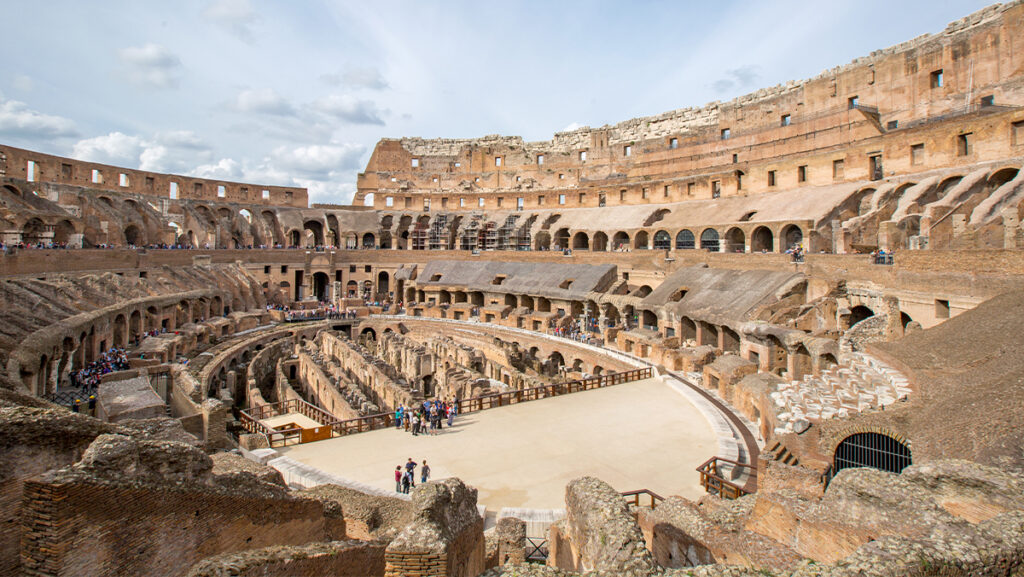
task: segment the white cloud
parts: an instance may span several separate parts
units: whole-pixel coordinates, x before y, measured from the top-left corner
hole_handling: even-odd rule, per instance
[[[295,174],[297,178],[303,177],[312,179],[323,180],[328,178],[334,173],[359,168],[361,156],[366,149],[362,145],[347,143],[345,144],[315,145],[294,148],[284,147],[278,147],[273,152],[274,165],[279,167],[288,173]]]
[[[244,168],[239,162],[229,158],[223,158],[215,163],[198,166],[191,174],[198,177],[205,178],[240,181],[247,178]],[[268,184],[261,181],[260,184]]]
[[[0,135],[16,138],[47,139],[76,136],[77,132],[75,124],[72,120],[58,116],[45,114],[28,108],[25,103],[13,100],[5,100],[2,94],[0,94]]]
[[[71,156],[83,160],[136,168],[153,172],[189,173],[202,163],[209,162],[212,157],[212,151],[199,137],[189,131],[176,131],[157,135],[153,138],[149,139],[117,132],[81,140],[74,145]]]
[[[81,140],[73,146],[72,157],[86,161],[123,166],[136,166],[145,147],[142,139],[119,132],[113,132],[106,135]]]
[[[585,126],[577,122],[572,122],[561,130],[561,132],[571,132],[579,129]]]
[[[717,80],[711,84],[712,88],[718,93],[730,93],[736,90],[742,90],[754,87],[759,78],[759,68],[755,65],[747,65],[725,71],[725,76]]]
[[[381,116],[381,112],[373,101],[358,99],[350,95],[330,95],[314,102],[312,108],[317,111],[352,124],[368,124],[381,125],[385,124]]]
[[[35,84],[32,78],[26,75],[19,75],[14,78],[13,83],[14,88],[21,92],[31,92],[34,88]]]
[[[251,27],[259,20],[259,16],[253,8],[249,0],[215,0],[203,11],[203,16],[215,24],[225,29],[243,41],[252,44],[256,38]]]
[[[238,112],[265,114],[283,116],[291,116],[295,114],[295,109],[286,99],[271,88],[251,89],[244,90],[237,95],[233,106]]]
[[[164,46],[152,43],[148,43],[142,46],[124,48],[119,51],[119,58],[124,66],[127,77],[132,83],[151,88],[173,88],[177,86],[182,65],[180,59]]]

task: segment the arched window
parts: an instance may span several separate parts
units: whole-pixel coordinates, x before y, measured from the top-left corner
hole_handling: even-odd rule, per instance
[[[667,231],[660,230],[654,234],[654,249],[659,250],[667,250],[671,248],[671,237]]]
[[[700,238],[701,249],[713,252],[717,252],[720,250],[719,235],[716,229],[708,229],[703,231]]]
[[[676,239],[676,249],[695,249],[695,238],[693,233],[689,230],[684,229],[677,234]]]

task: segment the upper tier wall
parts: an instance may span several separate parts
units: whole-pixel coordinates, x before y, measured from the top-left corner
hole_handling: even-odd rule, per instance
[[[757,193],[770,188],[768,171],[778,172],[777,177],[799,181],[797,166],[807,166],[807,181],[858,179],[868,172],[868,156],[877,150],[882,153],[886,174],[911,166],[908,138],[920,138],[905,128],[940,123],[952,130],[964,130],[959,120],[974,113],[1024,104],[1024,3],[1018,2],[992,6],[949,25],[943,33],[923,36],[827,71],[812,79],[764,89],[725,103],[713,102],[702,108],[682,109],[593,129],[588,127],[555,135],[551,141],[525,142],[519,137],[489,136],[477,139],[385,139],[379,142],[359,182],[354,204],[361,204],[367,194],[374,194],[374,206],[384,209],[387,197],[461,195],[490,197],[503,192],[539,192],[609,188],[612,195],[622,186],[646,183],[649,194],[679,194],[677,180],[692,177],[718,180],[718,194]],[[935,169],[950,164],[956,156],[954,136],[932,144],[927,136],[924,164]],[[697,181],[698,197],[712,197],[712,183]],[[476,197],[448,209],[477,209]],[[833,175],[832,162],[844,159],[846,172]],[[881,149],[892,142],[898,143],[898,163],[889,162],[897,151]],[[580,205],[597,205],[596,193]],[[841,153],[854,148],[856,159]],[[736,183],[736,173],[748,178]]]
[[[300,187],[287,187],[241,183],[151,172],[77,160],[6,146],[0,146],[0,177],[4,176],[36,182],[82,186],[89,189],[116,192],[128,192],[168,199],[214,200],[275,206],[308,207],[308,190]]]

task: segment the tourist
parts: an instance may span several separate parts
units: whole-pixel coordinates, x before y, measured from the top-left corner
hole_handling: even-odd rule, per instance
[[[396,485],[396,492],[402,493],[402,477],[403,477],[401,464],[400,466],[396,466],[395,473],[394,473]]]
[[[418,464],[409,457],[405,467],[410,479],[410,481],[413,487],[415,486],[414,480],[415,474],[415,470]]]
[[[454,401],[448,406],[447,415],[448,426],[451,427],[453,426],[453,420],[456,414],[457,408],[457,403],[458,402]]]
[[[402,476],[402,493],[407,495],[410,491],[410,487],[413,486],[412,481],[412,473],[408,471]]]
[[[403,412],[403,408],[400,404],[395,411],[395,423],[396,429],[402,429]]]
[[[412,422],[412,435],[417,437],[420,432],[421,425],[421,421],[420,412],[418,412],[413,415]]]
[[[72,406],[72,411],[76,413],[80,412],[81,399],[76,398]]]
[[[421,468],[421,483],[426,484],[430,475],[430,468],[425,459]]]

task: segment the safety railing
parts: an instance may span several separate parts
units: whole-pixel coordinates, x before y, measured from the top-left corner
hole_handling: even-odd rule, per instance
[[[725,478],[723,469],[733,469],[737,468],[747,471],[752,479],[756,479],[757,471],[755,466],[728,459],[717,457],[711,458],[696,469],[700,474],[700,482],[706,492],[728,499],[735,499],[751,493],[745,487]],[[747,486],[756,486],[756,483],[752,483]]]
[[[244,429],[251,433],[261,433],[267,436],[271,447],[302,441],[302,428],[279,430],[269,428],[260,421],[279,415],[296,413],[304,415],[324,426],[330,427],[334,437],[371,431],[395,426],[394,413],[382,413],[338,421],[327,412],[300,399],[291,399],[286,401],[262,405],[241,412],[241,422]],[[585,379],[501,393],[496,393],[457,401],[459,414],[472,412],[555,396],[610,386],[650,378],[653,374],[651,367],[602,375]]]
[[[647,489],[641,489],[637,490],[631,491],[621,493],[628,503],[636,507],[641,507],[641,497],[646,495],[649,499],[649,506],[651,510],[655,509],[657,504],[665,500],[663,497]]]

